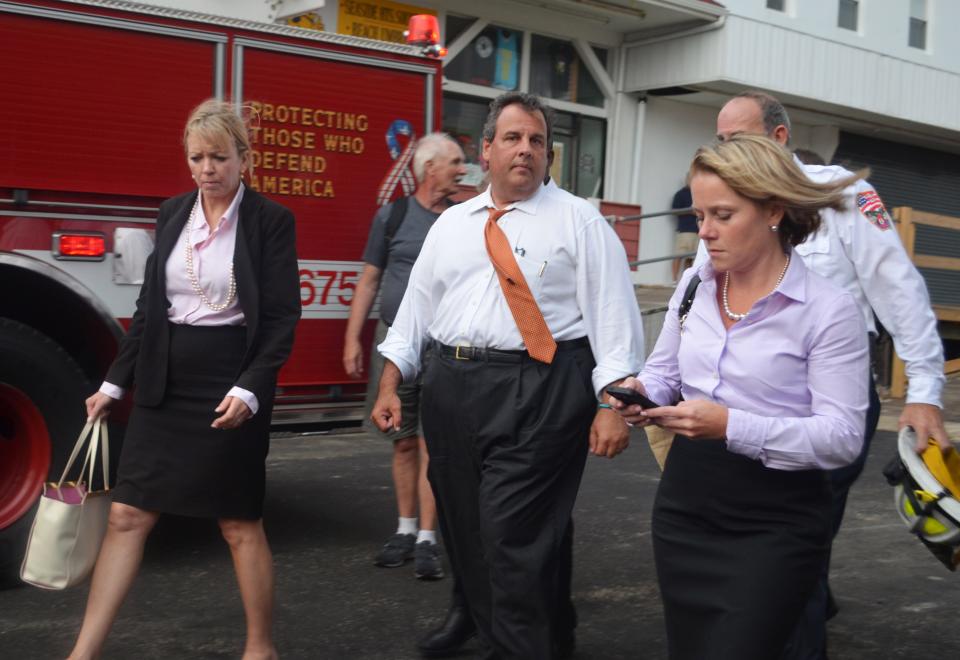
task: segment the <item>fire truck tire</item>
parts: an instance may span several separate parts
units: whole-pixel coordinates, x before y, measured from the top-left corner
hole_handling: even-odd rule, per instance
[[[45,335],[28,326],[8,318],[0,318],[0,497],[0,588],[19,585],[19,569],[43,481],[58,479],[85,419],[84,401],[95,389],[77,364],[62,347]]]

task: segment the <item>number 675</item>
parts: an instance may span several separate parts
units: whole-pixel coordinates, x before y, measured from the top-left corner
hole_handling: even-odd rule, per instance
[[[346,296],[341,293],[337,293],[337,302],[342,305],[349,306],[352,299],[352,293],[356,287],[355,279],[358,277],[359,273],[355,271],[333,271],[301,269],[299,273],[301,280],[300,285],[302,306],[306,307],[312,305],[316,302],[321,306],[327,305],[331,290],[335,288],[336,292],[349,292]],[[319,289],[319,302],[317,300]]]

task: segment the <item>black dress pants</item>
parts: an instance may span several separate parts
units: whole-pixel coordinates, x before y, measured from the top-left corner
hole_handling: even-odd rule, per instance
[[[559,643],[572,639],[578,624],[578,619],[575,606],[572,599],[573,541],[574,529],[574,523],[572,518],[563,537],[560,552],[558,571],[558,585],[556,618],[553,625],[555,640]],[[463,608],[469,611],[469,603],[464,592],[460,579],[455,568],[451,568],[453,580],[450,608]],[[452,556],[452,543],[444,524],[440,524],[440,529],[451,565],[455,567],[456,563]]]
[[[431,351],[423,374],[422,423],[430,460],[428,475],[436,497],[455,573],[459,578],[482,640],[490,646],[493,658],[546,659],[554,657],[554,625],[559,615],[561,550],[580,483],[588,447],[589,430],[597,408],[591,378],[594,363],[587,340],[560,342],[553,364],[547,365],[518,354],[515,360],[461,360],[440,350]]]

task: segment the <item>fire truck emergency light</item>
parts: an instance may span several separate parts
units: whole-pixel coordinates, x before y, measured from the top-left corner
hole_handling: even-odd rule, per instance
[[[82,233],[54,233],[53,238],[53,245],[52,250],[55,258],[65,260],[103,260],[106,252],[106,246],[105,235],[98,232],[86,232]]]
[[[411,16],[408,24],[408,28],[403,34],[408,44],[412,45],[423,46],[423,54],[431,57],[440,58],[447,54],[447,48],[440,46],[440,36],[438,20],[436,16],[425,14]]]

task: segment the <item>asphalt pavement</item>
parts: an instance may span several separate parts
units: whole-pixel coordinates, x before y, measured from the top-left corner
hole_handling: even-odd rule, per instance
[[[302,659],[415,659],[414,642],[418,635],[441,620],[448,602],[451,579],[425,583],[414,578],[412,565],[394,569],[374,568],[373,556],[397,523],[390,477],[390,448],[382,441],[357,432],[332,435],[274,437],[268,464],[268,490],[265,519],[275,558],[277,580],[276,637],[281,657]],[[835,545],[831,579],[841,612],[829,625],[830,658],[856,660],[884,658],[960,658],[960,636],[955,631],[956,612],[960,612],[960,576],[947,571],[909,534],[894,512],[892,492],[879,471],[894,452],[895,433],[881,430],[877,436],[864,474],[851,493],[846,521]],[[580,618],[577,659],[665,659],[665,639],[650,539],[650,510],[659,472],[640,432],[636,432],[630,450],[614,460],[590,458],[575,513],[576,525],[574,595]],[[242,650],[243,615],[228,552],[213,522],[165,517],[150,538],[143,567],[108,640],[104,657],[110,659],[239,658]],[[87,591],[86,586],[55,593],[27,587],[0,592],[0,659],[65,658],[79,627]],[[473,645],[461,657],[472,657]]]

